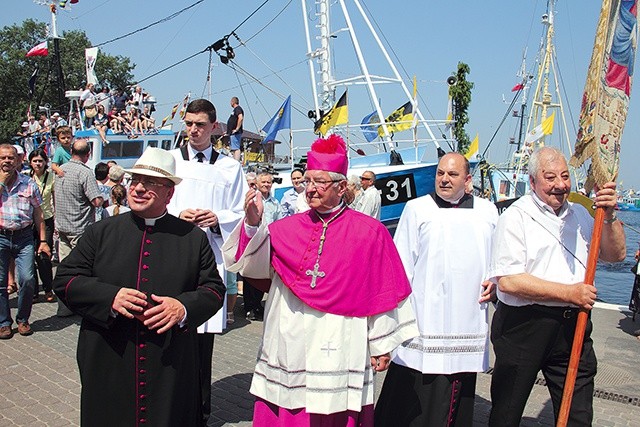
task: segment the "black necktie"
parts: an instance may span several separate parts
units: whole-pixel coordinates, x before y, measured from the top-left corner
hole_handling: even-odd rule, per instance
[[[204,162],[205,156],[202,152],[198,152],[197,154],[196,152],[197,162],[202,163]]]

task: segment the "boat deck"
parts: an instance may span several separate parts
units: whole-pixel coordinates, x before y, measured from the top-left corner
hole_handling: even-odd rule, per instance
[[[0,426],[27,426],[34,427],[79,425],[80,382],[75,357],[80,317],[60,318],[55,316],[57,304],[39,303],[34,305],[31,321],[35,333],[31,337],[14,336],[11,340],[0,341],[0,354],[4,355],[0,373],[0,387],[3,391],[3,398],[0,404]],[[599,372],[596,378],[596,388],[594,426],[636,426],[640,417],[640,370],[638,366],[640,351],[640,340],[631,335],[633,331],[640,328],[640,318],[634,324],[629,316],[615,307],[600,305],[593,312],[594,329],[593,336],[599,361]],[[216,338],[213,365],[213,408],[209,426],[238,425],[251,426],[253,398],[248,391],[262,330],[262,322],[250,322],[241,318],[241,304],[236,308],[236,321],[231,329]],[[535,384],[521,426],[550,426],[554,423],[551,403],[546,388]],[[474,426],[486,426],[490,407],[490,374],[480,374],[478,378]],[[10,304],[15,314],[17,297],[11,295]],[[376,380],[382,384],[382,375]]]

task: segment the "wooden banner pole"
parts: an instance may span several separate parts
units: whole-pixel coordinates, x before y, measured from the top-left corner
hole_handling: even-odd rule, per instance
[[[570,358],[566,376],[560,409],[556,426],[559,427],[566,427],[568,421],[578,368],[582,350],[589,311],[585,309],[580,309],[578,314]],[[584,283],[593,285],[600,248],[605,211],[604,208],[598,207],[596,211],[586,271],[585,276]]]

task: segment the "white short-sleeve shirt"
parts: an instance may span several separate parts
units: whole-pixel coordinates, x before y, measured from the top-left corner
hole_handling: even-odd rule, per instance
[[[499,218],[494,237],[489,275],[495,281],[502,276],[527,273],[542,279],[569,285],[584,281],[588,252],[593,226],[593,220],[586,209],[580,205],[567,202],[558,215],[533,193],[522,197],[507,209]],[[521,306],[541,303],[536,301],[510,294],[505,294],[498,289],[498,299],[509,306]],[[546,306],[567,306],[564,302],[544,302]]]

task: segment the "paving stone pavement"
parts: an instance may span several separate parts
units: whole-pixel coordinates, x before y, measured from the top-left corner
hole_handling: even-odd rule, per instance
[[[17,334],[10,340],[0,341],[0,349],[4,362],[0,367],[0,426],[58,427],[79,425],[79,407],[80,385],[75,357],[76,343],[80,321],[79,317],[59,318],[55,316],[56,304],[40,303],[34,305],[31,321],[35,334],[26,338]],[[632,336],[632,331],[640,327],[640,323],[634,323],[624,312],[610,308],[594,310],[593,319],[595,324],[593,337],[599,360],[599,373],[596,379],[596,389],[603,395],[616,395],[618,400],[632,400],[627,404],[594,397],[594,426],[640,426],[640,371],[638,367],[640,352],[640,341]],[[251,322],[243,319],[238,310],[233,327],[215,338],[212,383],[212,413],[209,426],[251,426],[253,400],[248,390],[262,330],[262,322]],[[553,426],[553,416],[550,399],[544,385],[535,385],[522,421],[521,426]],[[474,426],[486,426],[490,407],[490,374],[480,374],[478,378]],[[17,298],[13,295],[10,301],[15,316]],[[380,375],[376,381],[381,385],[384,375]]]

